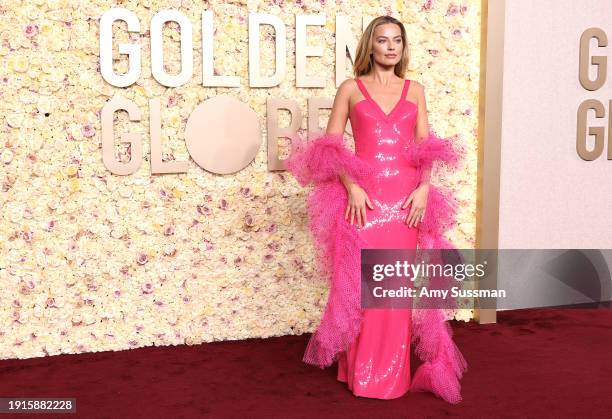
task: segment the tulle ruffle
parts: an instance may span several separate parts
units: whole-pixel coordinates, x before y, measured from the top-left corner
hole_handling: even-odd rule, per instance
[[[423,363],[419,366],[412,379],[410,390],[414,392],[429,391],[448,402],[455,404],[462,400],[460,380],[467,369],[467,363],[464,357],[452,339],[452,329],[446,320],[442,309],[438,308],[413,309],[413,331],[412,340],[415,344],[415,352]]]
[[[290,136],[292,147],[291,155],[284,162],[285,168],[297,179],[301,186],[306,186],[310,184],[318,184],[338,179],[338,174],[346,174],[359,183],[367,183],[368,179],[374,174],[374,168],[366,162],[355,157],[354,153],[345,146],[343,134],[330,134],[323,132],[316,132],[311,140],[305,140],[298,134]]]
[[[315,244],[318,268],[321,275],[330,285],[328,300],[321,321],[309,341],[303,359],[305,363],[324,368],[336,362],[340,353],[348,348],[358,335],[362,318],[359,289],[361,278],[360,249],[364,246],[357,232],[356,227],[343,218],[348,197],[346,189],[339,179],[339,174],[346,174],[368,191],[374,171],[370,165],[356,157],[345,145],[343,135],[317,132],[309,142],[298,135],[291,136],[292,152],[284,162],[285,167],[298,181],[302,186],[314,185],[307,198],[308,226]]]
[[[362,318],[361,309],[360,283],[361,279],[360,251],[364,244],[360,241],[356,227],[343,219],[348,197],[346,189],[340,181],[339,175],[345,173],[360,184],[366,192],[370,191],[373,168],[359,158],[344,145],[344,135],[317,132],[309,142],[297,135],[290,137],[293,145],[291,154],[284,162],[286,168],[302,186],[314,185],[307,199],[308,225],[317,249],[317,261],[321,275],[330,283],[330,291],[322,319],[309,341],[303,359],[306,363],[324,368],[336,362],[340,353],[346,350],[358,335]],[[422,308],[413,310],[413,341],[416,353],[423,362],[412,380],[411,391],[430,391],[452,404],[461,400],[459,379],[467,368],[467,363],[452,339],[452,331],[440,308]],[[452,244],[443,236],[455,223],[457,203],[451,190],[430,185],[425,216],[419,228],[417,247],[424,249],[453,249]],[[413,165],[430,169],[437,160],[451,167],[457,167],[461,159],[461,151],[448,140],[441,139],[432,130],[427,138],[406,148],[406,157]]]
[[[429,133],[417,143],[413,142],[408,145],[406,149],[406,156],[409,162],[413,165],[423,169],[432,167],[435,162],[443,162],[451,168],[456,169],[460,166],[465,150],[457,143],[453,141],[439,137],[434,130],[430,129]]]

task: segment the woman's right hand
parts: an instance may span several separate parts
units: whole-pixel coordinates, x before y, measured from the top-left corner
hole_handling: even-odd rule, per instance
[[[366,205],[368,205],[370,209],[375,209],[374,208],[366,192],[357,183],[353,183],[347,186],[348,198],[348,204],[345,213],[345,220],[350,219],[350,223],[352,226],[356,217],[357,221],[357,224],[363,227],[367,222],[366,209]]]

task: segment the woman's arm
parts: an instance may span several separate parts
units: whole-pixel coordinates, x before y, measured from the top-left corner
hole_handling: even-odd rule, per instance
[[[431,171],[431,167],[420,167],[421,172],[419,182],[416,189],[412,191],[402,206],[404,210],[411,202],[412,205],[406,220],[409,227],[416,227],[418,223],[423,221],[428,200],[429,186]],[[427,115],[427,109],[424,92],[422,84],[413,81],[414,87],[416,91],[418,112],[415,130],[415,137],[414,141],[417,145],[422,141],[426,140],[429,135],[429,127]]]
[[[352,225],[355,220],[359,226],[363,226],[367,221],[367,215],[366,206],[373,210],[373,206],[366,193],[356,180],[345,173],[340,173],[339,178],[346,189],[348,194],[348,201],[345,213],[345,218]],[[346,125],[350,111],[350,97],[357,85],[355,79],[345,79],[338,88],[335,96],[330,116],[326,130],[326,134],[338,134],[344,136]]]
[[[412,81],[416,90],[418,101],[417,105],[418,107],[418,112],[415,130],[415,142],[418,144],[429,136],[429,129],[426,100],[424,91],[424,87],[420,82]],[[429,185],[431,173],[431,167],[423,169],[419,185]]]
[[[336,92],[326,130],[326,133],[331,134],[337,134],[344,135],[349,114],[350,108],[350,96],[356,83],[353,79],[346,79],[341,83]],[[344,186],[348,191],[353,186],[357,184],[351,177],[346,174],[341,174],[339,176]]]

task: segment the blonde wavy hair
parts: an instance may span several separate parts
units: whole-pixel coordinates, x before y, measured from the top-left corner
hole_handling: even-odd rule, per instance
[[[378,16],[369,23],[358,42],[356,55],[353,67],[354,77],[359,77],[369,73],[373,67],[372,44],[374,31],[376,27],[384,24],[391,23],[398,25],[400,29],[403,48],[401,58],[394,68],[394,73],[401,78],[405,78],[405,73],[408,67],[409,55],[406,32],[403,24],[398,20],[391,16]]]

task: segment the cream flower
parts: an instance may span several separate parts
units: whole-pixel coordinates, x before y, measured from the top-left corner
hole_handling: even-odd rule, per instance
[[[103,81],[99,73],[98,22],[87,18],[98,17],[109,8],[99,1],[33,0],[18,6],[8,1],[0,32],[0,56],[4,57],[6,78],[3,100],[6,131],[0,150],[0,165],[7,174],[0,183],[6,189],[0,233],[4,238],[18,233],[15,239],[0,245],[0,301],[22,301],[15,318],[12,305],[0,307],[0,317],[14,322],[0,341],[0,356],[16,358],[100,350],[118,350],[152,344],[193,344],[219,339],[244,338],[310,332],[322,313],[328,291],[324,283],[304,279],[316,275],[313,243],[306,229],[294,229],[307,193],[288,176],[281,182],[277,174],[268,172],[265,146],[249,166],[232,176],[216,176],[194,165],[186,175],[150,175],[149,98],[161,97],[163,154],[189,161],[184,142],[184,123],[198,102],[227,90],[199,86],[198,39],[194,51],[194,78],[179,88],[166,88],[150,77],[149,43],[144,33],[151,15],[163,8],[182,8],[194,24],[194,38],[198,38],[199,13],[190,1],[141,1],[129,8],[139,16],[142,34],[128,36],[119,22],[114,25],[114,44],[140,38],[143,69],[137,85],[119,89]],[[423,10],[415,3],[406,2],[393,6],[411,26],[411,79],[422,79],[427,91],[431,125],[448,136],[461,133],[461,141],[473,152],[475,148],[474,130],[478,122],[479,2],[469,0],[470,14],[445,16],[447,4],[433,1],[431,10]],[[114,133],[117,152],[127,159],[124,145],[118,145],[121,132],[142,132],[144,160],[136,175],[113,176],[101,163],[101,107],[116,94],[130,99],[140,106],[141,121],[128,121],[124,112],[117,112]],[[448,235],[456,243],[473,245],[476,160],[470,157],[464,174],[439,171],[435,180],[459,190],[461,225]],[[246,44],[237,42],[215,61],[218,71],[248,79]],[[267,90],[250,89],[233,92],[265,119]],[[218,29],[228,40],[241,41],[249,30],[239,18],[248,16],[245,8],[237,18],[229,20]],[[180,71],[179,43],[165,42],[167,71]],[[312,92],[286,85],[273,94],[305,103]],[[310,64],[313,73],[322,74],[334,66],[332,54]],[[328,19],[324,29],[323,44],[333,45],[334,19]],[[461,309],[447,313],[462,321],[472,318],[473,310]],[[273,48],[263,48],[261,60],[272,71]],[[122,56],[114,71],[127,71],[127,58]],[[380,5],[372,0],[365,7],[375,16]],[[35,279],[37,287],[29,291],[20,284]],[[301,258],[299,272],[293,263],[296,248]],[[316,4],[322,12],[333,6]],[[302,12],[289,3],[287,11]],[[178,40],[177,29],[167,33]],[[331,87],[322,94],[330,96],[335,90]],[[273,304],[281,298],[292,303]],[[279,123],[290,123],[283,114]]]

